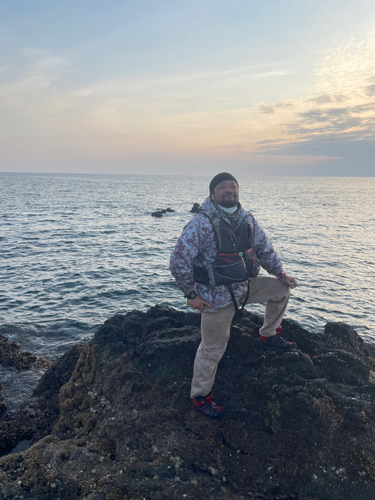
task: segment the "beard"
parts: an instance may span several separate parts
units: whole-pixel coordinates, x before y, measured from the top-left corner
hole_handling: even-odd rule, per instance
[[[233,198],[233,199],[222,200],[219,204],[218,202],[219,205],[225,208],[232,208],[238,204],[237,200]]]

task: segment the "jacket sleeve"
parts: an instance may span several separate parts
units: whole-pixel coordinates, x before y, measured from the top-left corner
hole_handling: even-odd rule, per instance
[[[267,237],[264,231],[251,214],[249,214],[249,221],[253,227],[254,232],[255,246],[255,251],[262,267],[270,274],[277,276],[281,275],[283,271],[282,263],[271,243]]]
[[[170,257],[170,264],[169,268],[176,281],[178,288],[184,293],[194,290],[193,267],[193,260],[197,257],[201,250],[201,218],[198,214],[185,226],[181,235],[177,242],[173,251]]]

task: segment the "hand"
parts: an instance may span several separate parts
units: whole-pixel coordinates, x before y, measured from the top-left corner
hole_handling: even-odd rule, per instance
[[[281,282],[287,285],[292,289],[298,286],[297,280],[293,277],[286,275],[281,278],[280,279]]]
[[[198,295],[195,295],[197,296],[193,299],[187,299],[188,304],[193,308],[198,310],[203,311],[205,307],[206,306],[212,309],[212,307],[208,302],[203,299]]]

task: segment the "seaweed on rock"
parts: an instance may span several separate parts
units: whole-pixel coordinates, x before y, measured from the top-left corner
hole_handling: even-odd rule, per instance
[[[46,372],[30,401],[26,402],[19,414],[0,423],[0,435],[3,440],[6,431],[19,439],[31,438],[34,444],[25,451],[3,457],[0,461],[0,499],[13,500],[24,498],[60,500],[181,499],[203,500],[233,497],[247,499],[344,500],[375,497],[375,450],[373,444],[375,422],[373,397],[375,393],[373,364],[375,348],[364,342],[348,325],[329,323],[322,335],[312,334],[291,322],[283,321],[284,338],[298,342],[298,350],[285,353],[261,352],[255,348],[261,318],[248,312],[232,329],[228,348],[219,366],[215,391],[230,409],[222,420],[212,421],[195,412],[189,399],[189,388],[194,357],[199,340],[199,314],[182,312],[163,306],[155,306],[146,312],[136,311],[113,317],[100,328],[90,343],[71,349]],[[23,430],[16,432],[22,420]]]

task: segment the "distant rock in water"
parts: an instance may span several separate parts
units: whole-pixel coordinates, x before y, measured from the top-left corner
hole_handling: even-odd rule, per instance
[[[248,312],[232,327],[228,348],[219,366],[215,391],[218,401],[228,404],[228,411],[222,420],[210,420],[194,411],[189,396],[193,362],[200,336],[200,315],[194,312],[186,313],[159,304],[145,312],[135,311],[108,319],[87,345],[77,345],[54,363],[42,377],[33,395],[16,415],[5,417],[0,423],[0,444],[3,454],[15,448],[20,441],[30,440],[33,444],[24,451],[0,458],[0,498],[15,500],[22,498],[61,500],[179,499],[210,500],[236,499],[339,500],[375,498],[375,454],[373,443],[375,428],[375,375],[374,371],[375,347],[364,342],[353,329],[341,323],[329,323],[323,335],[313,334],[286,320],[282,322],[284,338],[298,343],[299,350],[282,353],[256,350],[257,338],[262,318]]]
[[[159,218],[163,216],[164,214],[169,213],[173,213],[176,211],[168,207],[167,209],[159,209],[154,212],[151,213],[151,216],[157,217]]]
[[[198,213],[200,206],[200,204],[196,203],[194,203],[192,209],[189,211],[192,213]]]

